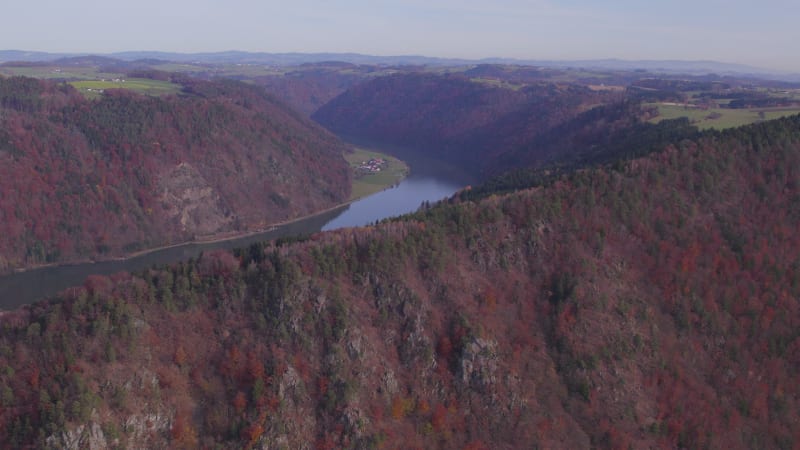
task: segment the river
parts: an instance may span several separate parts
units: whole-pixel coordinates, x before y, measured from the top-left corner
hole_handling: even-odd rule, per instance
[[[361,226],[389,217],[415,211],[423,201],[436,201],[449,196],[463,187],[473,182],[473,177],[448,164],[429,158],[424,152],[400,151],[395,149],[390,152],[405,161],[411,169],[410,175],[396,186],[356,201],[346,206],[278,227],[270,231],[240,238],[212,243],[193,243],[162,249],[124,260],[46,267],[0,277],[0,310],[8,310],[52,296],[69,287],[82,285],[87,276],[94,274],[107,275],[124,271],[131,272],[141,271],[154,265],[169,264],[199,256],[202,252],[214,249],[230,249],[247,246],[255,242],[312,233],[346,227]]]

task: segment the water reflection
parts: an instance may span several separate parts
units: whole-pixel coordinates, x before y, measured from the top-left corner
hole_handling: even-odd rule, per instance
[[[321,230],[325,231],[344,227],[363,226],[387,217],[395,216],[415,211],[423,201],[435,201],[446,197],[458,190],[461,186],[450,182],[424,177],[418,177],[410,176],[407,180],[395,187],[383,191],[354,203],[339,216],[327,223]]]

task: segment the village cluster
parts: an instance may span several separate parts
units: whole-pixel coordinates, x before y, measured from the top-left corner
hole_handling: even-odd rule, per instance
[[[389,162],[382,158],[372,158],[359,164],[356,168],[356,173],[360,175],[372,174],[377,173],[386,168]]]

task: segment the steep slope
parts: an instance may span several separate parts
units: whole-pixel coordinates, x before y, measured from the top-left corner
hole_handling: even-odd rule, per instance
[[[585,87],[572,84],[536,83],[514,89],[499,87],[467,78],[462,75],[438,75],[417,73],[388,76],[358,84],[319,109],[312,118],[338,134],[397,145],[423,147],[476,172],[494,171],[501,169],[496,160],[499,155],[520,151],[527,153],[528,160],[537,160],[536,149],[527,148],[538,136],[574,118],[580,113],[595,105],[619,100],[619,95],[592,91]]]
[[[143,274],[90,278],[84,287],[1,317],[0,361],[0,443],[5,446],[44,445],[75,448],[96,444],[144,447],[441,448],[795,448],[800,442],[797,411],[800,406],[800,235],[800,116],[679,142],[656,154],[608,169],[583,171],[551,180],[541,187],[473,202],[452,202],[372,227],[319,234],[306,241],[259,244],[235,254],[217,252],[180,265],[150,270]]]
[[[260,89],[231,81],[202,82],[185,78],[181,96],[146,97],[124,90],[107,90],[98,101],[85,100],[72,87],[23,78],[0,79],[0,271],[43,263],[66,261],[88,257],[105,257],[210,235],[249,230],[330,207],[348,197],[351,172],[341,155],[346,145],[319,127],[266,95]]]
[[[292,69],[280,75],[254,77],[252,81],[299,112],[309,116],[322,106],[354,85],[363,81],[371,76],[372,72],[380,71],[377,67],[359,66],[353,64],[329,62],[329,63],[306,64]]]

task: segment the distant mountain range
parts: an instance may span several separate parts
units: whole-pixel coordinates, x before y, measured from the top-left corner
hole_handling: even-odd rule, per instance
[[[749,75],[763,78],[790,81],[800,81],[800,74],[767,69],[746,65],[710,61],[598,59],[594,60],[527,60],[507,58],[462,59],[430,57],[417,55],[379,56],[350,53],[273,53],[234,51],[197,53],[181,53],[150,51],[129,51],[99,55],[125,61],[158,60],[187,63],[208,64],[257,64],[285,66],[332,61],[339,61],[358,64],[393,65],[453,65],[476,64],[510,64],[560,68],[584,68],[606,70],[641,70],[658,73],[698,75],[712,73],[723,75]],[[22,62],[48,62],[70,57],[88,56],[88,53],[55,53],[13,50],[0,50],[0,63],[13,61]]]

